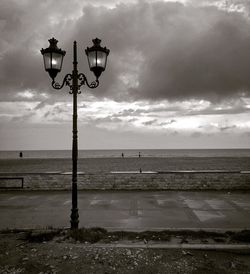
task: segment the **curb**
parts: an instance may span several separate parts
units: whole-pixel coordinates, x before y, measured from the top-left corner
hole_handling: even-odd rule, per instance
[[[126,232],[133,232],[137,233],[146,231],[155,232],[167,231],[172,232],[187,232],[185,231],[194,232],[203,232],[208,233],[212,232],[219,233],[226,233],[231,232],[235,233],[240,232],[243,230],[249,230],[250,228],[245,228],[247,227],[241,228],[201,228],[203,227],[197,228],[192,227],[182,228],[165,228],[161,227],[155,228],[151,228],[147,227],[143,228],[127,228],[129,229],[118,227],[100,227],[105,229],[109,232],[123,231]],[[12,231],[30,231],[43,230],[45,231],[49,229],[48,227],[17,227],[13,228],[8,227],[4,228],[0,228],[0,233],[7,230]],[[54,230],[61,229],[66,230],[70,230],[70,226],[63,226],[59,227],[53,227],[50,229]],[[79,229],[84,228],[94,228],[90,226],[91,227],[85,226],[87,227],[79,227]]]
[[[231,250],[246,251],[250,252],[250,243],[243,244],[238,242],[236,243],[205,243],[207,244],[199,243],[172,243],[161,241],[160,243],[150,240],[149,242],[145,240],[137,242],[139,241],[133,242],[129,241],[125,243],[118,240],[117,242],[109,243],[94,243],[92,244],[88,242],[82,243],[76,242],[77,247],[84,247],[107,248],[124,248],[155,249],[180,249],[185,250],[183,249],[194,250]],[[13,232],[15,233],[31,231],[37,231],[41,232],[51,230],[56,230],[55,228],[49,229],[36,229],[24,228],[20,229],[14,228],[16,229],[6,231],[11,233]],[[59,228],[60,229],[65,230],[69,230],[69,227]],[[4,230],[0,230],[1,235],[7,232]],[[181,232],[181,230],[169,230],[167,231],[177,231]],[[189,230],[190,232],[195,231],[202,231],[200,230]],[[202,232],[208,232],[208,230],[206,231],[203,230]],[[188,255],[193,255],[191,254],[185,254]],[[232,230],[229,232],[233,232]],[[215,232],[215,230],[212,231]]]
[[[93,244],[90,246],[100,248],[133,248],[152,249],[179,249],[200,250],[245,250],[250,251],[250,244]]]

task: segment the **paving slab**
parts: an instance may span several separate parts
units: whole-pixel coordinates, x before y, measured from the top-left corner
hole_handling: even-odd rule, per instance
[[[80,226],[92,227],[97,226],[103,227],[114,230],[132,230],[139,231],[151,229],[151,230],[170,229],[206,229],[229,230],[250,229],[250,192],[200,191],[87,191],[78,191],[78,202]],[[0,193],[0,229],[12,228],[39,228],[52,226],[53,227],[70,227],[71,199],[71,191],[4,191]]]

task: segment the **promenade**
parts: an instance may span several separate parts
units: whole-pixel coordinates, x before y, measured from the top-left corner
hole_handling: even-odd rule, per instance
[[[192,191],[91,191],[79,191],[78,196],[78,202],[80,226],[91,227],[97,226],[106,228],[110,230],[131,230],[136,231],[149,230],[180,229],[229,230],[233,230],[250,229],[250,192],[207,191],[206,192]],[[54,227],[69,227],[71,206],[71,191],[2,191],[0,194],[0,229],[13,228],[42,228],[51,226]]]

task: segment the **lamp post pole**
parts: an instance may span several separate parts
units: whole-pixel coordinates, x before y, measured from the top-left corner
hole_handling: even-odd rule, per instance
[[[73,126],[72,153],[72,199],[71,220],[71,229],[76,229],[78,228],[79,220],[78,208],[77,185],[77,171],[78,149],[78,138],[77,133],[78,135],[77,124],[77,101],[78,87],[79,89],[78,83],[77,56],[77,45],[76,41],[74,41],[73,52],[73,64],[72,79],[73,111]]]
[[[90,69],[94,74],[96,76],[96,80],[90,83],[88,83],[86,76],[82,73],[78,73],[77,64],[78,66],[77,57],[77,44],[74,40],[73,49],[73,67],[72,74],[66,74],[63,80],[62,84],[55,82],[55,78],[57,74],[61,71],[63,59],[64,55],[67,53],[56,46],[58,41],[54,38],[49,40],[50,46],[45,49],[40,49],[43,56],[45,69],[49,74],[52,79],[52,87],[57,90],[62,89],[64,85],[71,87],[69,93],[73,95],[73,124],[72,151],[72,206],[70,218],[71,225],[71,229],[78,229],[79,221],[78,207],[77,186],[77,172],[78,150],[78,141],[77,118],[77,95],[81,93],[80,88],[81,86],[86,85],[92,89],[98,87],[99,83],[98,79],[103,71],[105,70],[107,61],[107,57],[110,51],[105,47],[100,47],[101,40],[97,38],[93,39],[93,46],[84,50],[87,56]]]

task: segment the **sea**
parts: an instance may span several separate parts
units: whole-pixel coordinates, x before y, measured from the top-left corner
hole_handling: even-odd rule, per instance
[[[250,149],[114,149],[110,150],[78,150],[78,158],[114,158],[121,157],[123,153],[124,157],[139,157],[139,153],[141,157],[167,158],[170,157],[250,157]],[[55,158],[64,159],[71,158],[72,153],[71,150],[22,150],[23,158],[44,159],[51,159]],[[0,151],[0,159],[14,159],[19,158],[20,151]]]

